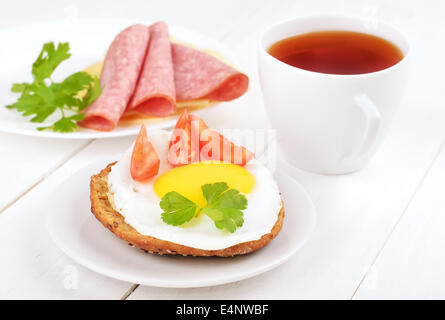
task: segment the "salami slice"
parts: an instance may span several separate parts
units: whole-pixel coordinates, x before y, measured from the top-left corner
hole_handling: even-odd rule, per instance
[[[140,77],[133,97],[127,110],[135,110],[145,114],[157,116],[166,116],[175,112],[175,88],[171,48],[169,37],[167,24],[163,22],[158,22],[149,27],[150,33],[150,41],[148,46],[148,50]]]
[[[134,25],[127,28],[118,34],[110,46],[106,55],[102,72],[100,78],[102,92],[99,98],[86,109],[85,114],[85,119],[78,124],[84,127],[102,131],[110,131],[114,129],[121,116],[125,110],[131,98],[137,83],[146,52],[149,39],[149,31],[147,27],[143,25]]]
[[[248,87],[249,79],[246,75],[225,64],[218,59],[204,52],[180,44],[172,43],[172,53],[174,72],[176,95],[177,101],[188,100],[192,100],[204,98],[219,101],[227,101],[235,99],[244,94]]]

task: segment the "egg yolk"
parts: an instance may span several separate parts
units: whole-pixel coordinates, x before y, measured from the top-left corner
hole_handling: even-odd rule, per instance
[[[206,201],[203,195],[201,187],[205,184],[210,184],[218,182],[226,182],[229,187],[246,194],[251,192],[254,186],[255,182],[254,176],[242,166],[226,163],[210,161],[204,161],[174,168],[161,175],[154,183],[154,191],[161,199],[167,192],[175,191],[202,207],[206,206]]]

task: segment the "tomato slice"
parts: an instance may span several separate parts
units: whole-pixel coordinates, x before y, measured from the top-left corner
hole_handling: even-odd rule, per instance
[[[244,166],[251,160],[254,158],[254,153],[253,153],[244,147],[235,144],[226,138],[221,135],[222,141],[222,150],[230,150],[230,163],[239,165]],[[227,162],[229,161],[225,160],[228,156],[227,152],[223,152],[223,156],[225,156],[224,161]]]
[[[201,135],[200,161],[209,160],[215,160],[234,164],[243,166],[247,164],[248,162],[254,158],[254,154],[250,151],[242,146],[239,146],[235,144],[221,134],[216,131],[210,129],[205,131]]]
[[[205,130],[209,129],[209,128],[205,122],[199,117],[195,115],[189,115],[190,125],[191,129],[194,130],[199,133],[199,136],[201,136],[202,132]]]
[[[153,146],[149,140],[146,130],[145,125],[142,125],[137,137],[133,150],[131,158],[131,162],[130,169],[131,177],[136,181],[144,181],[149,179],[153,177],[158,173],[160,164],[160,160]]]
[[[191,134],[190,121],[189,116],[186,109],[184,109],[180,115],[170,138],[169,145],[168,158],[168,162],[173,166],[185,165],[186,164],[191,163]]]
[[[170,140],[169,147],[168,161],[172,166],[176,166],[188,164],[200,161],[211,160],[219,161],[236,164],[243,166],[249,162],[255,156],[252,152],[241,146],[236,145],[216,131],[210,129],[204,121],[199,117],[195,115],[189,115],[185,108],[180,116],[174,129]]]

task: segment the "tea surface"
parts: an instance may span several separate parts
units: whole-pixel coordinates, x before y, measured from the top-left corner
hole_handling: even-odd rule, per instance
[[[283,62],[292,66],[303,69],[322,73],[351,75],[352,74],[360,74],[373,72],[389,68],[403,59],[403,54],[399,48],[388,40],[370,34],[348,31],[322,31],[320,32],[314,32],[298,35],[278,41],[268,49],[269,54]]]

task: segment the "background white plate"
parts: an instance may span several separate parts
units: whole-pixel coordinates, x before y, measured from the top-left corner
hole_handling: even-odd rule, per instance
[[[61,64],[56,70],[53,77],[54,81],[60,81],[74,72],[82,70],[90,65],[103,59],[110,44],[116,35],[126,27],[136,23],[144,23],[148,25],[153,22],[144,21],[97,19],[93,20],[87,19],[56,21],[44,23],[23,25],[15,28],[5,29],[0,32],[0,41],[3,45],[0,51],[1,70],[0,85],[0,131],[33,136],[56,138],[85,139],[96,138],[105,138],[134,135],[138,134],[139,126],[119,127],[110,132],[102,132],[81,128],[77,131],[72,133],[58,133],[50,131],[37,131],[36,127],[45,126],[45,123],[32,123],[15,111],[3,107],[16,101],[19,95],[10,92],[11,84],[17,82],[32,82],[31,67],[38,55],[44,43],[51,41],[58,42],[69,42],[72,56]],[[236,65],[236,60],[227,48],[219,42],[196,32],[177,26],[169,25],[170,34],[175,40],[191,44],[200,49],[209,49],[217,51],[231,64]],[[159,129],[173,126],[177,120],[174,116],[149,125],[151,129]],[[209,108],[193,112],[202,115]]]
[[[53,240],[66,254],[87,268],[110,277],[129,282],[152,286],[184,288],[217,285],[245,279],[259,274],[276,267],[291,257],[306,241],[314,228],[316,220],[315,208],[308,195],[298,183],[283,172],[278,171],[276,176],[285,206],[285,217],[283,227],[279,235],[267,246],[252,254],[230,258],[213,258],[170,256],[159,256],[145,253],[139,249],[131,247],[125,242],[119,239],[102,225],[90,212],[89,189],[90,176],[98,172],[114,159],[108,161],[100,161],[87,166],[71,176],[55,189],[48,204],[46,223]]]

